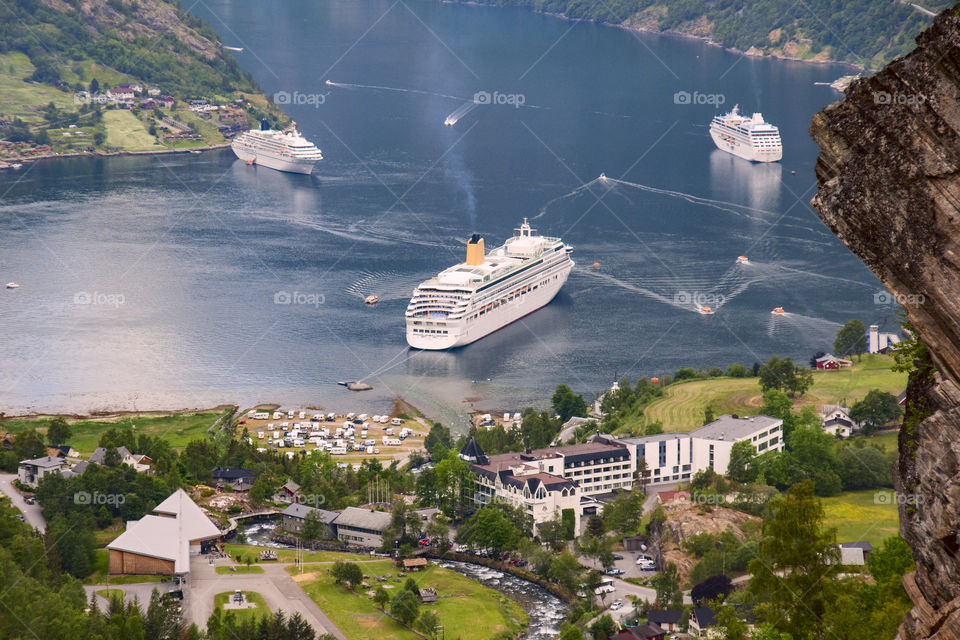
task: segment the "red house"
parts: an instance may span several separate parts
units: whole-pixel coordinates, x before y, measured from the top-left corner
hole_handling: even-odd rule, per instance
[[[815,360],[816,368],[819,370],[836,370],[842,367],[848,367],[853,365],[852,361],[839,358],[831,354],[827,354]]]

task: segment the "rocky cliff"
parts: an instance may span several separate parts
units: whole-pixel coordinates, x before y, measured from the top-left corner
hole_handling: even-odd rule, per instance
[[[917,569],[904,580],[915,606],[901,623],[899,636],[905,640],[932,638],[939,640],[960,639],[960,395],[960,14],[951,8],[935,18],[934,25],[917,37],[918,48],[906,57],[893,61],[877,74],[852,84],[843,100],[830,105],[815,116],[809,131],[822,150],[815,167],[820,189],[812,203],[825,222],[850,249],[858,255],[904,305],[909,321],[928,348],[915,349],[916,361],[908,389],[908,408],[900,438],[900,455],[894,479],[901,498],[899,507],[901,533],[913,551]]]

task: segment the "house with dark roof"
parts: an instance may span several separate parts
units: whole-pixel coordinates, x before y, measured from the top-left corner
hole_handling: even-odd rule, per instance
[[[681,610],[649,610],[647,613],[647,620],[656,624],[668,632],[680,631],[680,623],[683,613]]]
[[[336,528],[337,538],[346,543],[379,549],[383,542],[382,536],[384,531],[389,528],[392,518],[390,513],[354,507],[347,507],[335,518],[334,523]]]
[[[496,498],[516,507],[522,508],[533,517],[535,528],[545,522],[562,516],[564,512],[573,513],[575,530],[579,530],[582,509],[581,502],[584,490],[575,477],[579,477],[593,489],[603,476],[595,478],[594,467],[606,459],[609,466],[616,460],[616,469],[625,463],[629,468],[629,454],[625,448],[603,444],[577,445],[487,456],[472,438],[460,452],[460,457],[470,462],[475,481],[473,500],[478,507],[487,504]],[[608,472],[607,479],[614,474]]]
[[[323,532],[321,537],[325,539],[332,539],[336,538],[334,522],[339,514],[335,512],[312,507],[299,503],[295,503],[290,505],[281,512],[281,519],[282,527],[285,531],[296,534],[299,533],[308,515],[315,511],[323,525]]]
[[[823,405],[820,412],[821,426],[824,432],[829,434],[846,438],[850,436],[855,431],[856,427],[855,423],[850,416],[850,409],[842,404],[838,403],[834,404]]]
[[[215,484],[220,487],[229,486],[235,491],[244,492],[250,490],[255,478],[255,473],[252,469],[238,468],[216,468],[212,470],[212,476]]]
[[[644,624],[620,630],[612,636],[607,640],[664,640],[666,631],[655,623],[649,622]]]
[[[294,502],[299,494],[300,485],[292,480],[290,480],[282,486],[275,497],[278,500],[288,502]]]
[[[716,626],[717,622],[715,614],[713,610],[707,607],[694,607],[692,610],[688,619],[688,626],[689,632],[697,637],[704,637],[709,629]]]
[[[427,587],[429,588],[422,588],[418,589],[418,596],[421,602],[427,604],[436,602],[438,598],[438,594],[435,588]]]

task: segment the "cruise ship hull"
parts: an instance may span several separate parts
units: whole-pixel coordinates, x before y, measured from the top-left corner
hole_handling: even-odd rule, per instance
[[[767,150],[762,150],[754,148],[748,140],[742,140],[729,133],[721,132],[711,126],[710,134],[717,148],[749,161],[758,162],[776,162],[782,160],[782,148]]]
[[[471,321],[458,320],[445,324],[443,328],[448,331],[448,335],[424,335],[414,333],[410,320],[408,320],[406,336],[408,344],[414,349],[435,350],[443,350],[466,346],[536,311],[551,302],[565,283],[574,265],[573,261],[569,259],[552,274],[556,278],[550,278],[549,282],[526,295],[500,306],[496,311]]]
[[[236,156],[240,159],[246,162],[250,162],[280,171],[302,174],[311,174],[318,160],[308,159],[299,160],[290,158],[281,158],[272,156],[265,153],[256,154],[233,143],[232,148]]]

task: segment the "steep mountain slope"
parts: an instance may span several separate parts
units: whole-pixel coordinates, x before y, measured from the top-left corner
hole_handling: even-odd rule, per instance
[[[938,15],[932,27],[917,37],[917,49],[904,59],[896,60],[874,76],[855,82],[843,99],[815,115],[810,131],[821,150],[816,169],[820,188],[813,204],[824,221],[903,302],[910,322],[925,345],[907,345],[914,365],[907,394],[908,407],[900,437],[900,454],[896,472],[902,535],[912,548],[917,570],[904,581],[915,606],[901,624],[900,636],[905,639],[960,639],[960,381],[960,16],[955,8]]]

